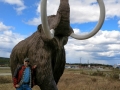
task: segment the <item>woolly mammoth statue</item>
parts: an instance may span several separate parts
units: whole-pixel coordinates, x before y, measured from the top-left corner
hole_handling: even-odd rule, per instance
[[[13,49],[11,53],[10,59],[11,71],[13,76],[13,74],[17,65],[22,64],[24,58],[26,57],[30,58],[30,64],[32,65],[36,64],[37,66],[35,74],[36,74],[35,79],[36,83],[41,89],[42,90],[57,90],[57,84],[64,71],[66,61],[64,45],[66,45],[68,40],[69,35],[70,36],[74,38],[79,40],[83,40],[91,37],[97,33],[101,27],[104,21],[105,15],[105,9],[104,4],[102,0],[97,0],[100,7],[100,17],[98,23],[94,29],[89,34],[85,35],[78,35],[74,34],[74,32],[71,26],[70,25],[70,13],[69,0],[60,0],[60,4],[57,12],[56,15],[47,16],[46,9],[46,5],[47,0],[41,0],[41,18],[42,24],[39,25],[36,32],[24,40],[19,42]],[[51,33],[50,31],[51,29]]]

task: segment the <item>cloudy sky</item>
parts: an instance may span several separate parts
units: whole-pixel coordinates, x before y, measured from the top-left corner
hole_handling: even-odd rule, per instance
[[[99,32],[93,37],[86,40],[76,40],[70,37],[68,42],[66,46],[65,45],[66,53],[66,59],[67,63],[80,63],[80,59],[82,64],[83,63],[92,63],[111,64],[115,64],[120,63],[120,8],[120,0],[103,0],[105,4],[106,10],[106,17],[103,25]],[[40,0],[0,0],[0,57],[10,57],[10,54],[14,46],[19,42],[32,34],[32,33],[36,31],[38,25],[41,24],[40,15]],[[76,34],[86,33],[89,32],[94,28],[98,21],[99,17],[99,7],[97,3],[97,0],[69,0],[70,6],[70,18],[71,26]],[[47,4],[47,14],[50,15],[56,14],[56,12],[58,8],[60,0],[48,0]]]

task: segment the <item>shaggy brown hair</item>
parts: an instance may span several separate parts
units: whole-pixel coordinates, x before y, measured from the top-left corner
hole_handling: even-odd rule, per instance
[[[36,72],[36,84],[40,86],[41,90],[56,90],[56,88],[53,89],[53,88],[58,82],[60,78],[63,73],[66,61],[64,45],[67,44],[68,38],[68,37],[73,31],[71,27],[70,28],[69,13],[69,7],[68,0],[62,0],[61,0],[59,8],[56,15],[54,15],[48,16],[48,21],[50,28],[51,30],[51,28],[55,30],[55,35],[53,39],[49,40],[46,36],[44,32],[43,33],[42,25],[39,25],[37,31],[30,36],[24,40],[20,41],[13,49],[10,58],[10,62],[12,74],[12,76],[14,72],[17,66],[17,65],[22,64],[25,57],[31,58],[30,59],[30,64],[32,65],[36,64],[37,65]],[[63,3],[61,2],[63,1]]]

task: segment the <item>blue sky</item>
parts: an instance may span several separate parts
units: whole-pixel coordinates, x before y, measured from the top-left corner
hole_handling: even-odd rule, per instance
[[[93,37],[89,39],[85,40],[76,40],[72,38],[68,38],[70,39],[65,47],[66,53],[66,59],[67,63],[79,63],[81,57],[81,62],[83,63],[87,63],[89,59],[90,64],[91,63],[113,64],[115,64],[120,63],[120,8],[120,0],[103,0],[106,8],[106,17],[103,25],[99,32]],[[22,40],[29,36],[36,31],[38,25],[41,24],[40,15],[40,0],[0,0],[0,51],[0,57],[9,57],[12,50],[15,45]],[[98,21],[99,17],[99,7],[96,1],[98,0],[96,0],[69,0],[71,13],[70,14],[70,19],[71,25],[74,30],[75,33],[78,34],[82,33],[89,32],[94,28]],[[47,5],[48,6],[47,10],[47,14],[50,15],[56,14],[59,4],[60,0],[48,0]]]

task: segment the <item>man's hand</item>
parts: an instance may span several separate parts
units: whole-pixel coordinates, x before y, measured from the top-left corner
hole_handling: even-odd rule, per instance
[[[18,84],[16,84],[16,88],[20,87],[20,85]]]
[[[38,65],[34,65],[33,68],[36,68],[37,66]]]

